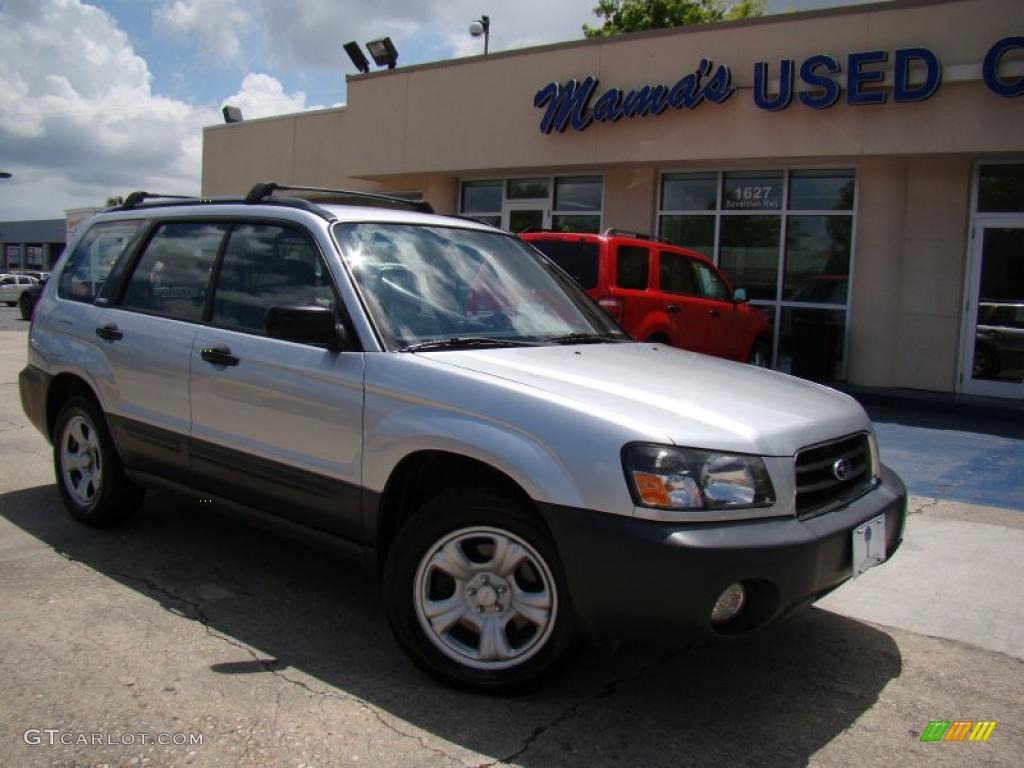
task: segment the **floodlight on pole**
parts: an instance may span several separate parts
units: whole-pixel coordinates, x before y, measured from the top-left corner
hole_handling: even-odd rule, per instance
[[[484,55],[488,55],[489,43],[489,35],[490,19],[488,15],[483,15],[478,19],[474,20],[469,27],[470,36],[477,37],[483,35],[485,39],[485,46]]]
[[[366,47],[377,66],[386,66],[390,69],[394,69],[397,63],[398,52],[389,36],[384,38],[378,39],[366,43]]]
[[[353,41],[342,45],[353,64],[360,73],[369,73],[370,69],[369,63],[366,57],[363,53],[357,42]]]
[[[222,113],[225,123],[229,124],[234,123],[239,123],[243,121],[243,116],[240,108],[235,106],[225,105],[222,109]]]

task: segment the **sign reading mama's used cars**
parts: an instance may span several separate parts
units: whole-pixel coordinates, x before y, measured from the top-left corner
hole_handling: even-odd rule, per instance
[[[657,116],[669,109],[692,109],[705,101],[717,104],[726,101],[736,90],[729,67],[702,57],[695,71],[681,77],[674,85],[655,84],[627,90],[612,88],[598,94],[599,80],[594,76],[546,84],[534,96],[534,106],[545,110],[540,125],[541,133],[564,132],[568,127],[580,132],[596,122],[615,122],[623,118]],[[776,112],[789,107],[795,96],[806,108],[825,109],[833,106],[840,98],[842,67],[840,61],[829,55],[820,54],[809,57],[798,65],[793,59],[780,60],[777,71],[779,84],[774,94],[767,93],[771,74],[768,61],[754,64],[752,96],[757,108]],[[931,50],[920,46],[894,50],[891,85],[893,102],[919,102],[935,94],[941,79],[941,62]],[[889,52],[882,50],[850,53],[846,60],[845,80],[846,102],[851,105],[879,104],[887,102],[888,93],[878,88],[886,81],[882,67],[889,62]],[[1013,78],[1001,77],[999,72],[1002,56],[1014,49],[1024,50],[1024,35],[1003,37],[989,48],[982,63],[982,79],[989,90],[1004,98],[1024,95],[1024,76]],[[797,73],[803,88],[798,91],[795,84]],[[912,82],[911,67],[917,70]]]

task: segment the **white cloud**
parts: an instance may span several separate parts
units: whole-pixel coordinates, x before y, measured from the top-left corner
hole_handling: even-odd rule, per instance
[[[161,96],[152,92],[149,68],[108,13],[75,0],[10,0],[0,5],[0,130],[0,169],[13,172],[14,178],[0,182],[0,219],[60,217],[64,208],[103,203],[106,197],[139,188],[170,193],[198,193],[200,187],[202,126],[221,122],[219,110]],[[250,75],[243,80],[237,96],[250,117],[306,108],[304,93],[286,94],[280,82],[266,75]]]
[[[291,94],[286,93],[280,81],[266,74],[250,73],[243,79],[239,92],[225,99],[224,103],[239,107],[245,120],[279,114],[298,112],[307,109],[305,94],[301,90]]]
[[[174,0],[156,8],[153,13],[154,23],[158,29],[179,34],[195,34],[203,48],[216,53],[218,57],[229,60],[237,57],[241,48],[240,34],[249,26],[251,19],[240,0]]]

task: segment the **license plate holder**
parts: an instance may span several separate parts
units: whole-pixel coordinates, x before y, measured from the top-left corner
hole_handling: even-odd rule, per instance
[[[886,537],[885,516],[884,514],[860,525],[852,531],[853,553],[853,576],[857,576],[874,566],[885,561],[886,557]]]

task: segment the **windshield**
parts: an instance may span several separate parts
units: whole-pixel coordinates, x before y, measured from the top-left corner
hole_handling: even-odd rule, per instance
[[[334,231],[345,260],[373,320],[390,349],[403,349],[430,342],[449,342],[448,346],[490,344],[497,345],[607,341],[626,341],[629,337],[565,274],[517,238],[497,233],[450,227],[384,223],[345,223],[336,225]]]

